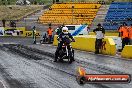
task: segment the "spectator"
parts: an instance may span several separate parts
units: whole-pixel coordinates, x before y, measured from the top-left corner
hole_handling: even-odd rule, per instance
[[[104,39],[105,29],[101,26],[100,22],[97,26],[99,27],[93,30],[93,31],[96,35],[95,48],[95,54],[99,54],[100,53],[99,50],[100,48],[101,50],[102,42],[103,37]]]
[[[128,28],[126,23],[124,22],[122,27],[120,27],[119,31],[119,35],[122,39],[122,51],[124,47],[124,46],[129,44],[128,32]]]
[[[129,28],[129,44],[132,45],[132,23],[131,26]]]
[[[52,40],[52,37],[53,31],[51,27],[49,27],[47,31],[49,42],[50,44]]]

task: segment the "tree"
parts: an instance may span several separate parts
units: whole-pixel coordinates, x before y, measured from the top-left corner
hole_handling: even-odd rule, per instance
[[[56,0],[56,2],[59,2],[59,0]]]
[[[24,5],[28,4],[26,2],[26,0],[23,1]]]
[[[53,0],[53,5],[55,2],[55,0]]]
[[[5,0],[2,0],[2,4],[5,5]]]
[[[37,5],[37,1],[35,0],[34,3],[36,5]]]
[[[10,2],[10,0],[7,0],[8,5],[12,4]]]

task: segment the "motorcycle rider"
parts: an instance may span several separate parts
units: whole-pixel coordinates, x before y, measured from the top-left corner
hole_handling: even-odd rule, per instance
[[[55,53],[55,58],[54,62],[56,62],[58,58],[59,52],[60,49],[61,51],[63,43],[65,43],[65,42],[69,44],[70,44],[71,40],[70,42],[70,37],[74,43],[75,41],[72,35],[70,35],[72,34],[68,32],[68,28],[67,27],[63,27],[62,30],[62,31],[58,36],[58,41],[59,41],[57,49]],[[69,45],[68,48],[69,49],[70,49]]]

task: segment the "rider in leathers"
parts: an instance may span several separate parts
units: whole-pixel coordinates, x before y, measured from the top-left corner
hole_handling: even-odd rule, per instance
[[[59,41],[57,49],[55,53],[55,58],[54,62],[56,62],[58,58],[59,52],[60,49],[61,51],[63,43],[67,42],[65,43],[70,44],[71,42],[70,37],[74,43],[75,41],[72,35],[70,35],[72,34],[68,32],[68,28],[67,27],[63,27],[62,29],[62,33],[60,33],[58,37],[58,41]],[[70,49],[70,46],[68,46],[68,49]]]

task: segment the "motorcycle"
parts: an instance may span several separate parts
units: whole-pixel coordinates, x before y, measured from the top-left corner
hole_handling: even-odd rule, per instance
[[[73,51],[72,47],[70,43],[65,43],[67,42],[63,43],[62,48],[63,49],[59,50],[58,60],[61,61],[65,60],[63,59],[68,59],[68,62],[71,63],[74,61],[74,49]]]

